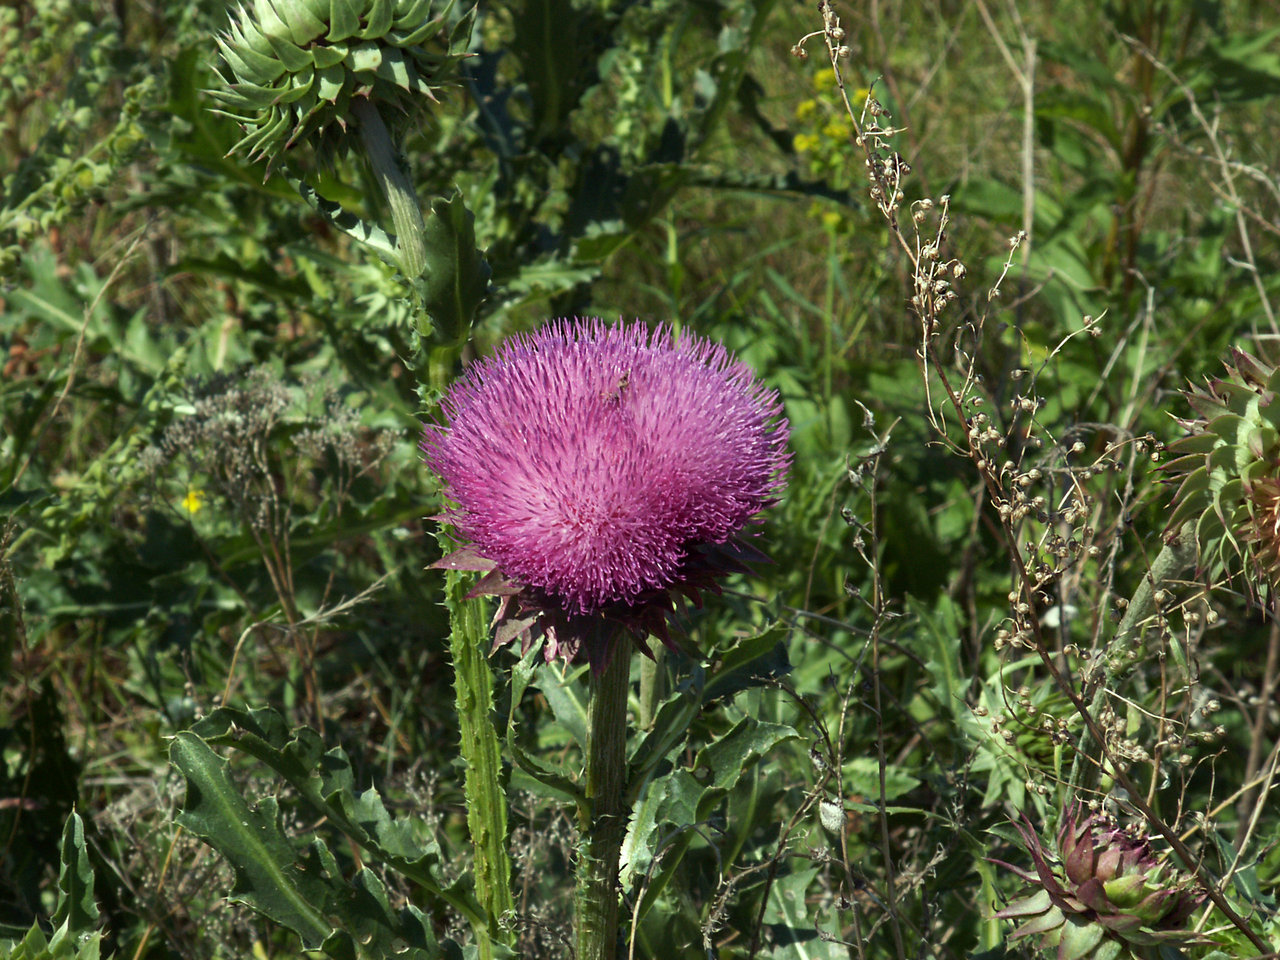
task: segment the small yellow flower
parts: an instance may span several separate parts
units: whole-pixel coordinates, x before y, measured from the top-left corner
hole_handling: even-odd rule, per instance
[[[835,231],[841,224],[843,220],[841,212],[828,210],[822,213],[821,218],[823,225],[829,230]]]
[[[797,153],[802,153],[813,150],[819,144],[819,139],[817,135],[811,134],[796,134],[793,139],[793,147]]]
[[[795,109],[795,118],[798,120],[804,120],[811,116],[816,110],[818,105],[816,100],[811,98],[802,101],[798,103]]]
[[[845,124],[839,121],[833,121],[826,124],[822,129],[822,134],[829,139],[840,141],[844,141],[848,135],[848,129]]]
[[[182,508],[192,515],[198,511],[201,507],[205,498],[204,490],[191,488],[187,490],[186,494],[181,502]]]
[[[814,74],[813,78],[812,85],[815,90],[820,92],[828,90],[835,86],[835,75],[833,70],[820,70]]]

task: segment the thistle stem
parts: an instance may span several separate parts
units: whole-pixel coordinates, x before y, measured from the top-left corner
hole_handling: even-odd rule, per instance
[[[630,650],[615,650],[602,674],[591,678],[585,790],[586,801],[579,810],[580,844],[575,908],[576,916],[576,960],[615,960],[618,936],[619,900],[617,889],[620,853],[626,829],[628,812],[625,806],[627,704],[630,676]]]
[[[395,147],[375,105],[365,97],[357,97],[352,99],[352,109],[371,166],[390,208],[395,231],[401,269],[411,281],[421,276],[426,266],[425,223],[415,192],[396,159]]]
[[[482,600],[466,599],[467,585],[464,574],[449,571],[446,576],[446,603],[451,619],[450,647],[454,668],[455,699],[461,734],[461,752],[465,765],[464,789],[467,805],[467,822],[474,850],[475,893],[487,916],[488,930],[475,930],[480,958],[492,958],[492,941],[511,943],[510,937],[502,935],[500,921],[514,907],[510,882],[511,868],[506,846],[507,825],[505,795],[499,780],[501,761],[497,733],[492,720],[492,676],[485,652],[488,640]]]

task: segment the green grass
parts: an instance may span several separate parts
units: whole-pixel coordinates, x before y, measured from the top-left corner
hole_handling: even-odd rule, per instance
[[[850,91],[870,90],[900,127],[891,144],[910,162],[901,226],[911,246],[911,202],[952,197],[944,255],[966,265],[925,366],[909,261],[877,211],[818,37],[800,62],[790,47],[822,23],[811,4],[655,4],[626,11],[591,2],[595,28],[530,49],[518,18],[482,18],[474,88],[451,90],[403,149],[424,200],[461,187],[495,276],[464,359],[556,315],[597,315],[669,323],[724,342],[781,394],[794,435],[790,488],[760,529],[769,562],[680,616],[704,662],[668,657],[669,690],[755,650],[756,681],[701,708],[663,773],[711,769],[717,742],[750,718],[792,728],[716,793],[698,779],[700,820],[656,827],[651,871],[625,892],[624,929],[638,906],[634,956],[806,957],[1030,956],[992,915],[1021,885],[989,857],[1030,866],[1010,825],[1026,815],[1050,837],[1065,806],[1079,716],[1042,661],[1000,639],[1011,623],[1012,556],[1055,532],[1081,546],[1034,605],[1049,657],[1081,691],[1094,664],[1109,663],[1111,742],[1151,810],[1185,837],[1254,934],[1279,948],[1280,816],[1274,801],[1280,627],[1244,578],[1190,577],[1171,589],[1166,621],[1127,653],[1112,646],[1120,611],[1160,549],[1172,491],[1158,470],[1159,444],[1180,437],[1186,382],[1219,375],[1231,345],[1273,357],[1280,283],[1277,111],[1280,68],[1265,4],[1135,3],[1109,14],[1085,5],[1017,4],[1018,11],[943,3],[842,8]],[[418,389],[415,320],[393,271],[335,229],[283,182],[224,154],[239,134],[206,100],[224,5],[42,0],[0,15],[0,700],[0,942],[54,915],[64,825],[73,808],[82,816],[107,951],[126,960],[299,956],[299,940],[228,896],[235,880],[219,854],[176,825],[185,786],[168,761],[171,739],[219,706],[272,708],[350,755],[355,779],[440,842],[448,870],[465,877],[470,859],[440,573],[431,570],[439,494],[415,447],[433,396]],[[574,832],[564,806],[508,764],[517,939],[525,957],[567,957]],[[965,374],[1002,442],[993,457],[1054,505],[1078,490],[1081,514],[1055,526],[1026,517],[1011,544],[938,379]],[[581,757],[563,722],[562,682],[543,670],[511,705],[512,653],[494,655],[499,717],[514,716],[522,748],[575,774]],[[286,834],[305,840],[328,829],[277,777],[233,754],[231,777],[250,802],[278,795]],[[320,192],[369,218],[384,217],[367,173],[350,157],[319,178]],[[583,100],[555,129],[537,129],[537,71],[558,70]],[[217,425],[234,387],[284,397],[279,419],[250,428]],[[389,902],[421,910],[436,937],[466,937],[458,916],[389,874]],[[1257,949],[1216,909],[1187,957],[1251,956]],[[716,56],[740,55],[748,78],[717,119],[702,114]],[[499,147],[472,95],[491,73],[522,141]],[[1092,797],[1152,833],[1105,775]],[[1033,117],[1000,43],[1024,72],[1030,44],[1035,40]],[[1032,235],[987,303],[1027,209]],[[339,875],[351,881],[364,854],[330,840]],[[1043,399],[1034,417],[1012,414],[1022,394]],[[752,43],[743,18],[759,7],[763,21]]]

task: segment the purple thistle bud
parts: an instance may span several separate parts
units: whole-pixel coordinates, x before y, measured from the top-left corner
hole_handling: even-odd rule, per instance
[[[654,628],[654,618],[639,608],[670,604],[668,590],[708,588],[699,559],[704,545],[726,545],[774,501],[786,481],[788,428],[777,396],[720,345],[694,336],[673,337],[665,327],[651,332],[640,322],[610,326],[597,319],[553,321],[534,334],[515,337],[469,368],[442,401],[443,424],[427,424],[421,444],[428,466],[442,477],[447,495],[458,504],[446,517],[473,546],[467,550],[501,575],[500,595],[520,597],[519,612],[551,613],[564,632],[582,634],[587,624],[575,622],[603,614],[632,627]],[[580,646],[569,636],[558,638],[570,659]],[[555,655],[558,640],[552,635],[546,654]]]

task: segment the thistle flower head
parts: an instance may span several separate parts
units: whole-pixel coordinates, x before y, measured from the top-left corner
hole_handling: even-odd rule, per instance
[[[435,101],[434,90],[454,79],[460,56],[449,50],[470,26],[465,16],[446,37],[446,14],[431,17],[432,0],[253,0],[248,8],[241,6],[226,33],[217,40],[226,67],[221,87],[210,91],[224,113],[241,122],[246,134],[229,152],[244,150],[250,159],[266,158],[269,170],[285,151],[302,141],[312,141],[322,159],[331,157],[352,120],[351,102],[362,98],[378,106],[384,122],[410,116],[424,100]]]
[[[491,571],[476,589],[504,596],[496,644],[524,635],[539,621],[547,640],[546,656],[575,657],[583,646],[594,667],[604,666],[615,626],[627,627],[639,639],[651,632],[667,640],[664,627],[672,589],[697,599],[699,589],[715,589],[715,574],[735,568],[747,548],[732,541],[776,497],[785,480],[788,429],[777,398],[719,344],[634,323],[614,326],[593,320],[557,320],[532,335],[510,339],[491,357],[476,363],[457,381],[443,402],[443,423],[426,426],[422,445],[428,465],[442,477],[448,495],[457,505],[446,517],[472,545],[449,556],[440,565]]]
[[[1197,939],[1184,925],[1202,897],[1193,893],[1187,880],[1176,875],[1167,860],[1157,857],[1146,840],[1107,823],[1097,816],[1084,817],[1078,804],[1063,814],[1057,836],[1057,856],[1048,851],[1029,823],[1017,826],[1033,862],[1034,873],[1002,863],[1030,883],[1029,889],[994,916],[1020,923],[1010,938],[1038,937],[1041,949],[1060,960],[1122,960],[1157,956],[1159,945],[1187,944]]]
[[[1280,370],[1240,350],[1234,350],[1225,376],[1185,392],[1195,416],[1178,421],[1188,434],[1166,447],[1172,458],[1163,469],[1179,481],[1166,536],[1174,536],[1184,525],[1192,522],[1202,569],[1211,576],[1236,572],[1242,559],[1259,581],[1254,585],[1263,593],[1280,574]]]

